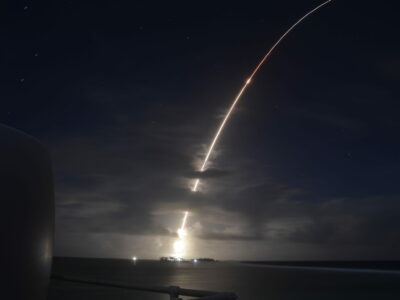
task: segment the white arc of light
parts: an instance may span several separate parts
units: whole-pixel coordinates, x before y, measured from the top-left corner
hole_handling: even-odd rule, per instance
[[[245,82],[245,83],[236,96],[219,127],[209,147],[203,162],[200,169],[202,173],[205,169],[210,156],[220,136],[223,129],[236,105],[258,71],[274,50],[287,35],[298,25],[309,16],[333,0],[329,0],[324,2],[308,12],[303,16],[288,29],[275,43],[263,57],[259,63]],[[199,184],[200,180],[201,179],[197,178],[192,188],[192,192],[196,192]]]

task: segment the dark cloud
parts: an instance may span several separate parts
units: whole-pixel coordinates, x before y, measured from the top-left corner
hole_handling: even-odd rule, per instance
[[[226,240],[241,241],[251,241],[264,240],[264,237],[256,234],[243,232],[244,233],[226,233],[215,231],[208,231],[210,232],[206,232],[199,234],[194,235],[198,238],[206,240],[215,240],[222,241]]]
[[[346,197],[338,198],[321,195],[312,191],[282,183],[271,177],[258,178],[258,182],[251,184],[254,178],[246,173],[237,173],[216,168],[212,168],[202,174],[195,171],[187,172],[194,164],[189,152],[181,151],[184,138],[176,135],[177,131],[172,123],[169,128],[156,126],[149,132],[145,126],[135,132],[135,137],[126,138],[113,132],[102,137],[86,137],[67,139],[53,146],[56,170],[57,226],[59,235],[98,234],[174,238],[182,215],[182,208],[189,209],[191,213],[188,230],[193,238],[209,241],[222,241],[261,242],[279,244],[318,245],[336,247],[368,246],[378,244],[384,247],[397,247],[396,229],[399,207],[396,197]],[[189,187],[194,178],[202,178],[203,189],[196,193],[191,193]],[[257,174],[257,163],[252,168],[252,173]],[[122,127],[121,132],[128,131]]]
[[[200,171],[192,171],[185,174],[185,177],[194,179],[198,178],[203,179],[207,179],[218,178],[227,176],[232,175],[233,172],[229,170],[224,170],[212,168],[210,168],[202,172]]]

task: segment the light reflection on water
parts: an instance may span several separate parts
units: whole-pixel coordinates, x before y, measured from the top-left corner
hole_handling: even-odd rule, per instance
[[[53,272],[60,274],[126,282],[139,285],[150,285],[165,286],[174,285],[185,288],[236,292],[241,299],[266,299],[270,300],[311,299],[400,299],[400,275],[378,274],[345,273],[317,271],[267,268],[236,263],[164,263],[156,261],[145,261],[137,260],[135,264],[130,260],[78,259],[55,259]],[[168,295],[129,291],[53,281],[50,288],[50,294],[48,300],[85,299],[115,299],[168,299]]]

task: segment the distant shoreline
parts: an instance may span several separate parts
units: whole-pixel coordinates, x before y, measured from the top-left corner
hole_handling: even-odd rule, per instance
[[[352,272],[375,273],[383,273],[400,274],[400,261],[240,261],[240,263],[245,264],[252,265],[256,265],[273,268],[296,269],[302,269],[324,271],[322,270],[331,271]]]
[[[400,271],[400,261],[379,260],[375,261],[366,261],[362,260],[358,261],[354,260],[354,261],[347,260],[343,261],[265,261],[235,260],[219,260],[215,262],[230,262],[246,264],[257,265],[261,265],[274,267],[298,267],[305,268],[303,267],[312,268],[329,268],[352,269],[360,269],[383,270],[387,270]],[[77,260],[125,260],[132,260],[127,258],[113,258],[91,257],[76,257],[58,256],[54,256],[53,259],[58,260],[70,260],[68,259]],[[137,260],[146,261],[159,261],[159,259],[142,258]]]

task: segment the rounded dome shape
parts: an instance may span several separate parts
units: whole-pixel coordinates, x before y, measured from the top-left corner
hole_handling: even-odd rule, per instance
[[[50,155],[44,146],[35,139],[21,132],[5,126],[0,125],[0,191],[1,207],[0,212],[2,244],[1,266],[4,275],[3,284],[3,294],[13,299],[46,300],[51,268],[54,224],[54,195]]]

